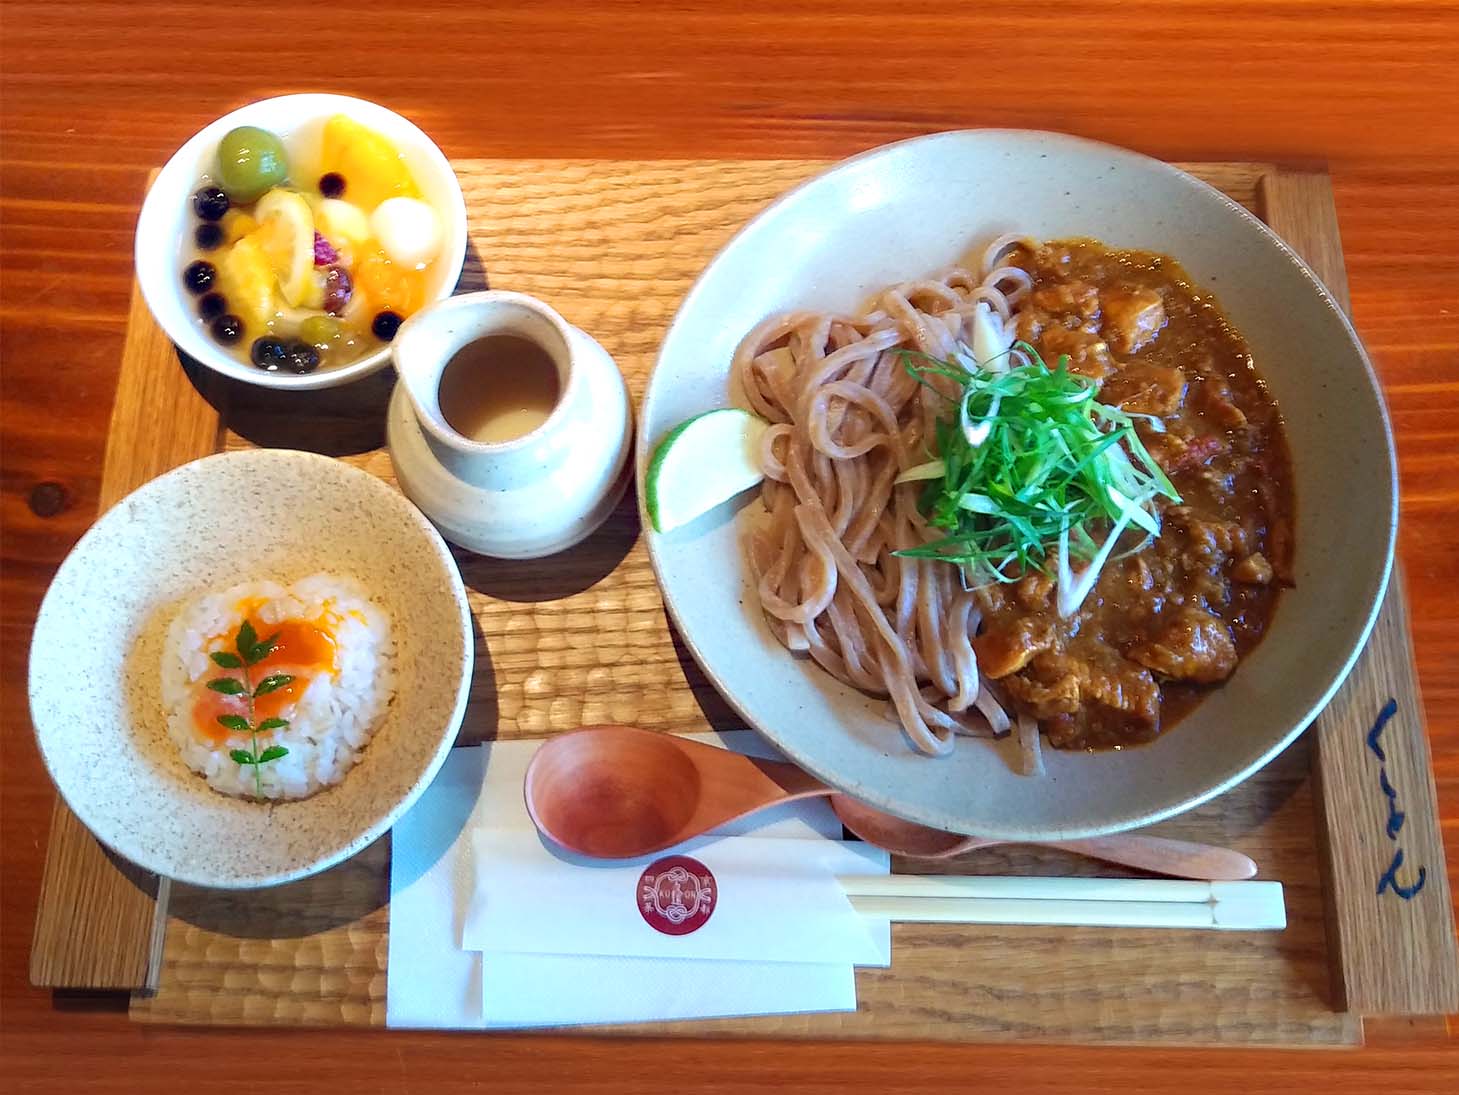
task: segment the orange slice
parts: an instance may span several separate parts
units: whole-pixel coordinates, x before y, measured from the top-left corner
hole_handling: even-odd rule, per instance
[[[322,133],[321,171],[339,173],[345,180],[345,198],[368,213],[387,198],[400,196],[418,198],[419,192],[404,160],[398,150],[386,137],[345,115],[335,115],[326,122]]]

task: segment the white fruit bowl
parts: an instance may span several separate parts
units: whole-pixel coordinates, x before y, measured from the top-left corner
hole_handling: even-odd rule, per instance
[[[182,284],[181,272],[192,252],[183,245],[197,223],[190,199],[202,177],[215,169],[217,144],[226,133],[241,125],[257,126],[279,135],[287,144],[291,135],[334,114],[345,114],[384,135],[400,150],[425,200],[439,212],[443,230],[443,247],[434,265],[426,299],[439,300],[452,294],[463,268],[467,239],[466,209],[460,185],[445,155],[419,127],[400,115],[372,102],[335,94],[306,93],[259,100],[215,120],[187,141],[168,161],[149,190],[136,226],[135,272],[145,300],[158,323],[182,352],[220,374],[249,384],[282,389],[316,389],[336,386],[380,370],[391,360],[388,344],[351,362],[302,375],[261,370],[241,360],[212,340],[194,317],[194,300]]]

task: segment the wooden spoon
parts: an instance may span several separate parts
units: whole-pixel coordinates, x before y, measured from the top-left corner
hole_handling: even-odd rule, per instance
[[[1222,847],[1141,834],[1118,834],[1109,836],[1059,841],[1026,842],[1035,846],[1063,850],[1083,856],[1169,876],[1216,881],[1238,881],[1252,878],[1257,872],[1257,864],[1244,854]],[[977,849],[1014,842],[958,834],[917,824],[877,810],[838,792],[831,797],[832,806],[843,825],[862,840],[908,858],[945,859]]]
[[[885,814],[840,793],[792,764],[755,758],[671,735],[624,726],[586,728],[555,737],[540,747],[525,774],[525,798],[530,816],[540,832],[569,850],[597,858],[631,858],[664,850],[769,806],[826,794],[844,825],[862,839],[898,854],[919,858],[943,858],[1007,842],[949,833]],[[1115,836],[1041,844],[1145,870],[1180,877],[1219,880],[1244,880],[1257,873],[1254,862],[1237,851],[1143,835]]]
[[[624,726],[603,726],[583,729],[553,737],[539,748],[526,771],[525,794],[528,811],[539,831],[570,850],[598,858],[631,858],[674,846],[738,818],[776,804],[833,793],[829,787],[794,765],[758,759],[666,734]]]

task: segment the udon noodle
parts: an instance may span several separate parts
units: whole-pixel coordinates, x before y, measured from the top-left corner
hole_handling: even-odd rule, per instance
[[[1033,285],[1029,273],[1001,260],[1026,237],[1009,234],[989,245],[976,272],[958,266],[936,279],[910,281],[884,289],[862,315],[795,312],[770,318],[750,332],[738,349],[733,365],[748,405],[768,422],[761,457],[766,477],[761,494],[770,519],[750,536],[748,548],[761,603],[774,632],[789,650],[807,655],[836,678],[866,692],[887,696],[913,748],[928,755],[947,755],[959,734],[997,737],[1015,730],[1025,771],[1038,770],[1038,727],[1027,715],[1014,720],[980,677],[971,640],[980,626],[979,604],[954,565],[893,554],[943,536],[929,527],[916,505],[921,483],[895,483],[899,474],[922,462],[946,401],[907,372],[904,350],[946,359],[973,340],[972,325],[980,305],[1010,339],[1015,313]]]

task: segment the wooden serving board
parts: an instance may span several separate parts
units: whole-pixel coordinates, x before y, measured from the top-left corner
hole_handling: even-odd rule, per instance
[[[1226,795],[1153,831],[1240,848],[1287,887],[1288,930],[1248,934],[896,924],[892,968],[858,972],[858,1012],[616,1028],[622,1032],[890,1039],[1017,1040],[1160,1044],[1357,1044],[1365,1015],[1459,1011],[1459,985],[1449,893],[1400,578],[1396,573],[1368,651],[1318,726],[1268,767]],[[39,910],[31,976],[40,985],[134,988],[131,1016],[144,1023],[381,1026],[385,1017],[389,837],[340,866],[308,880],[256,893],[214,892],[142,877],[111,857],[58,805]],[[474,238],[461,288],[506,287],[540,296],[606,345],[640,399],[663,331],[693,279],[732,232],[777,195],[826,165],[807,161],[459,161]],[[672,732],[738,725],[675,637],[655,586],[630,494],[600,534],[552,559],[519,564],[457,553],[480,631],[476,676],[460,742],[540,736],[596,722],[625,722]],[[389,372],[332,392],[278,393],[191,377],[138,301],[134,305],[105,469],[104,505],[174,464],[224,448],[287,446],[322,451],[394,481],[382,436]],[[1183,165],[1261,215],[1303,253],[1345,303],[1345,276],[1328,178],[1258,164]],[[1094,874],[1108,869],[1058,853],[1010,848],[934,866],[896,861],[896,871]],[[1391,697],[1397,712],[1371,733]],[[1406,858],[1383,886],[1397,850]]]

